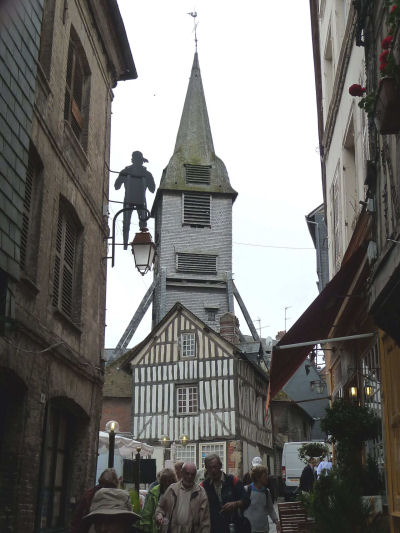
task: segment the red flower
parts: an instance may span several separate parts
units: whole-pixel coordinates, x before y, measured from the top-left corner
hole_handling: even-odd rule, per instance
[[[349,94],[353,96],[357,96],[361,97],[366,92],[366,88],[365,88],[358,84],[353,84],[353,85],[349,87]]]
[[[393,40],[393,36],[391,35],[389,35],[383,39],[382,44],[382,48],[385,50],[387,50],[390,46]]]
[[[390,11],[390,13],[394,13],[396,11],[397,7],[397,5],[393,5]]]
[[[387,64],[388,63],[381,63],[379,67],[379,70],[382,72],[384,72],[385,68],[386,70]]]
[[[386,49],[384,50],[383,50],[379,57],[380,62],[387,62],[387,58],[390,52],[390,51]]]

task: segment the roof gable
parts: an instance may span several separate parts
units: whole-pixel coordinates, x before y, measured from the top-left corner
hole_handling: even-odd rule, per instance
[[[183,333],[194,333],[196,345],[196,355],[199,359],[219,357],[224,358],[234,356],[238,354],[238,350],[236,346],[232,344],[206,325],[206,324],[190,311],[178,302],[171,309],[159,323],[153,329],[147,337],[137,346],[122,356],[124,359],[121,367],[126,370],[130,365],[149,364],[152,362],[160,363],[179,360],[179,351],[180,335]]]

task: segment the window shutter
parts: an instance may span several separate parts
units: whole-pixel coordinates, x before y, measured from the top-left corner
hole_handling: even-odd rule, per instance
[[[195,226],[210,226],[211,222],[211,194],[207,194],[185,193],[183,194],[183,223]]]
[[[20,261],[21,269],[25,270],[26,264],[26,257],[28,241],[30,221],[31,214],[32,196],[33,189],[34,169],[33,162],[31,158],[30,158],[28,163],[28,167],[26,176],[25,189],[25,194],[23,208],[23,216],[21,234]]]
[[[53,291],[53,305],[58,307],[59,299],[60,282],[61,260],[62,236],[62,231],[63,221],[62,214],[60,211],[58,219],[57,231],[56,242],[56,251],[54,272]]]
[[[66,73],[66,86],[65,97],[64,116],[65,120],[70,121],[70,111],[72,99],[72,79],[73,75],[74,53],[74,49],[72,43],[70,43],[68,53]]]
[[[88,90],[85,90],[85,82],[87,78],[84,67],[85,61],[81,47],[77,43],[76,35],[70,42],[68,52],[66,72],[65,102],[64,105],[64,118],[70,125],[75,135],[85,149],[87,145],[87,126]],[[83,111],[85,108],[85,114]]]
[[[211,165],[197,165],[185,164],[186,178],[186,182],[189,183],[210,184],[211,169]]]
[[[56,240],[56,252],[54,272],[54,280],[53,305],[63,311],[69,318],[73,319],[76,314],[75,290],[76,281],[76,264],[77,248],[78,230],[76,225],[69,214],[61,210],[59,215]]]
[[[200,254],[186,253],[176,253],[176,270],[179,272],[185,272],[202,273],[215,275],[217,272],[217,255]]]
[[[73,284],[75,260],[76,238],[76,232],[74,226],[67,218],[65,222],[64,258],[63,273],[62,281],[61,308],[68,316],[72,317],[73,313]]]

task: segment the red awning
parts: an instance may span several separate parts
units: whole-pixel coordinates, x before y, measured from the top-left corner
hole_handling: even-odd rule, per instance
[[[266,408],[267,412],[269,402],[283,387],[304,361],[311,350],[313,346],[306,346],[290,348],[280,351],[276,347],[327,338],[345,298],[348,294],[357,272],[361,265],[365,252],[364,246],[360,246],[342,265],[338,272],[296,322],[286,333],[278,343],[272,353],[270,372],[270,381]]]

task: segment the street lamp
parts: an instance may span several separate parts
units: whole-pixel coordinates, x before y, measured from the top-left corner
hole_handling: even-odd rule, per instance
[[[115,435],[119,430],[119,424],[116,420],[111,420],[106,423],[105,429],[109,434],[109,449],[108,464],[108,468],[113,468],[114,464],[114,459],[115,439]]]
[[[168,436],[165,435],[161,437],[160,441],[163,447],[166,449],[168,448],[170,444],[170,440]]]
[[[163,446],[164,450],[163,456],[164,466],[165,466],[166,459],[168,459],[170,458],[171,446],[170,448],[171,442],[169,436],[165,435],[160,438],[161,445]],[[169,455],[167,458],[167,450],[169,450]]]
[[[311,390],[317,392],[315,393],[319,394],[323,393],[325,384],[325,382],[321,380],[310,381]]]
[[[349,390],[350,397],[354,400],[356,400],[358,395],[358,390],[356,386],[351,386]]]
[[[145,228],[140,232],[136,233],[131,245],[136,267],[143,277],[151,268],[153,264],[155,256],[156,251],[156,247],[149,232],[147,228]]]
[[[189,441],[189,437],[185,434],[184,434],[179,438],[181,439],[179,439],[182,446],[186,447],[188,445]]]

